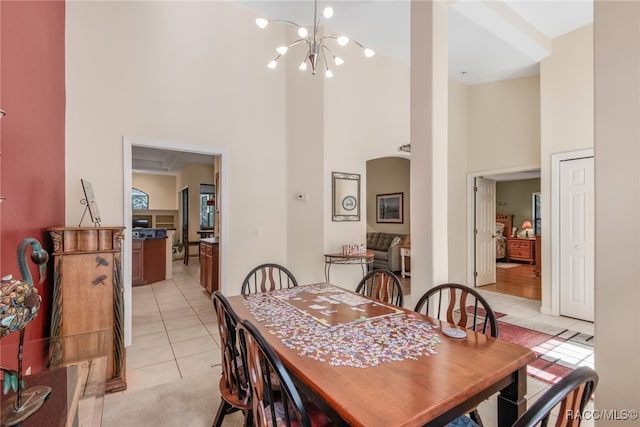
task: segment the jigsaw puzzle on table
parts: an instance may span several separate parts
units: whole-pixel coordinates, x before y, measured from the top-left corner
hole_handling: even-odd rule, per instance
[[[441,342],[432,324],[417,315],[409,314],[395,308],[381,304],[324,283],[298,287],[270,293],[248,295],[245,300],[249,310],[260,323],[268,329],[269,333],[278,337],[286,347],[296,350],[299,355],[334,365],[363,368],[375,366],[381,363],[400,361],[436,354],[434,346]]]
[[[342,325],[358,321],[402,313],[402,311],[350,292],[329,285],[325,286],[312,288],[308,286],[298,288],[297,292],[278,294],[276,298],[292,306],[301,312],[324,324],[332,326]]]

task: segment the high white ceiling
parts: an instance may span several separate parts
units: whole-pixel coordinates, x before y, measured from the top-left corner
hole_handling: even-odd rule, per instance
[[[537,74],[539,61],[551,53],[552,39],[593,22],[593,0],[557,0],[553,1],[533,0],[458,0],[449,2],[449,75],[464,83],[472,84],[528,76]],[[350,37],[386,56],[408,63],[410,56],[410,0],[318,0],[319,16],[325,6],[332,6],[335,13],[331,20],[321,19],[321,24]],[[312,25],[314,8],[312,0],[234,0],[270,19],[286,19],[304,26]]]
[[[593,20],[593,0],[556,0],[552,1],[534,0],[455,0],[449,2],[449,75],[466,84],[473,84],[534,75],[538,73],[540,60],[551,53],[552,39],[588,24]],[[406,63],[410,62],[410,0],[318,0],[319,14],[325,6],[333,6],[335,13],[330,20],[321,19],[321,25],[326,25],[334,31],[343,33],[386,56]],[[174,173],[190,162],[212,164],[212,156],[139,147],[133,147],[133,169],[163,173]],[[307,27],[313,23],[313,0],[235,0],[235,2],[255,10],[258,14],[271,19],[286,19]],[[509,176],[492,178],[499,180],[516,178]],[[520,175],[527,178],[535,176]]]

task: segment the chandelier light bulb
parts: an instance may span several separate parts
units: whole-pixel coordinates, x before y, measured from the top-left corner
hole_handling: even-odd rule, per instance
[[[333,78],[333,73],[328,67],[339,66],[345,63],[344,59],[335,55],[332,51],[336,43],[340,46],[345,46],[352,42],[362,49],[364,55],[368,58],[376,55],[373,50],[346,36],[333,33],[326,33],[320,29],[321,18],[328,19],[334,16],[334,9],[330,6],[323,8],[322,15],[318,14],[318,0],[314,0],[313,23],[305,27],[287,19],[275,19],[259,18],[255,20],[257,26],[262,29],[266,28],[270,23],[275,22],[286,24],[291,29],[296,29],[299,38],[291,42],[275,48],[277,54],[272,61],[268,63],[267,67],[272,70],[277,68],[277,61],[292,48],[299,44],[306,47],[306,55],[298,67],[302,72],[310,70],[312,75],[320,74],[324,71],[325,78]]]
[[[266,28],[269,22],[267,19],[261,18],[259,18],[255,20],[257,26],[262,29]]]

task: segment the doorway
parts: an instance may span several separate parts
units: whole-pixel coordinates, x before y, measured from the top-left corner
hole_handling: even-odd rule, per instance
[[[593,161],[594,151],[590,149],[552,155],[552,217],[560,219],[552,223],[551,253],[555,255],[551,258],[551,301],[550,314],[567,316],[589,321],[594,321],[594,264],[595,260],[594,247],[595,232],[594,225],[594,178]]]
[[[469,190],[468,214],[469,222],[468,246],[470,250],[468,258],[468,282],[485,289],[535,300],[541,300],[541,279],[539,275],[540,261],[535,259],[535,244],[541,240],[533,238],[533,230],[530,230],[531,235],[526,235],[521,226],[527,221],[532,222],[534,213],[533,193],[540,193],[540,168],[524,168],[520,170],[496,171],[468,176]],[[519,239],[526,240],[532,253],[525,262],[522,254],[514,259],[508,258],[509,244],[523,243]],[[502,230],[502,237],[498,231],[497,222],[509,223],[508,229]],[[518,229],[516,235],[512,235],[514,227]]]
[[[132,218],[131,196],[132,176],[134,169],[132,165],[134,147],[142,147],[160,152],[171,151],[182,154],[175,159],[206,157],[210,159],[217,155],[219,162],[219,215],[223,218],[227,215],[228,198],[227,183],[228,171],[226,150],[210,147],[195,146],[174,142],[128,137],[123,137],[123,216],[125,224],[131,224]],[[122,267],[125,302],[125,345],[131,345],[132,339],[131,331],[132,313],[131,270],[132,250],[132,242],[131,233],[125,233],[123,244],[123,263]],[[221,221],[219,231],[220,245],[219,260],[220,282],[224,292],[224,283],[226,283],[228,254],[226,249],[228,245],[222,244],[228,233],[225,221]],[[158,166],[164,167],[161,161],[154,161],[149,162],[150,167]],[[182,218],[176,225],[177,228],[182,226]]]

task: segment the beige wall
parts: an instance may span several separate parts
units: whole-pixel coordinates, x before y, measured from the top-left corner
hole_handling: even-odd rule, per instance
[[[178,202],[176,186],[176,176],[172,175],[144,174],[142,173],[132,173],[132,187],[141,190],[149,195],[149,209],[166,210],[174,210],[178,209]]]
[[[410,160],[405,158],[395,157],[385,157],[387,158],[376,159],[368,161],[366,166],[366,215],[367,231],[372,231],[402,234],[410,234]],[[403,223],[377,223],[377,194],[403,193]]]
[[[184,169],[186,175],[188,180],[189,196],[189,241],[198,241],[200,238],[197,233],[200,229],[200,184],[214,184],[214,168],[210,166],[198,164],[188,164]]]
[[[595,366],[600,376],[595,402],[596,409],[615,410],[640,409],[640,261],[640,225],[638,213],[640,209],[640,97],[640,2],[606,2],[596,1],[594,10],[595,120],[595,193],[596,197],[595,218],[596,223],[595,248],[595,327],[596,344]],[[597,423],[603,426],[637,426],[638,420],[621,420]]]
[[[540,164],[540,79],[536,76],[477,85],[467,86],[467,129],[468,171],[484,171]]]

